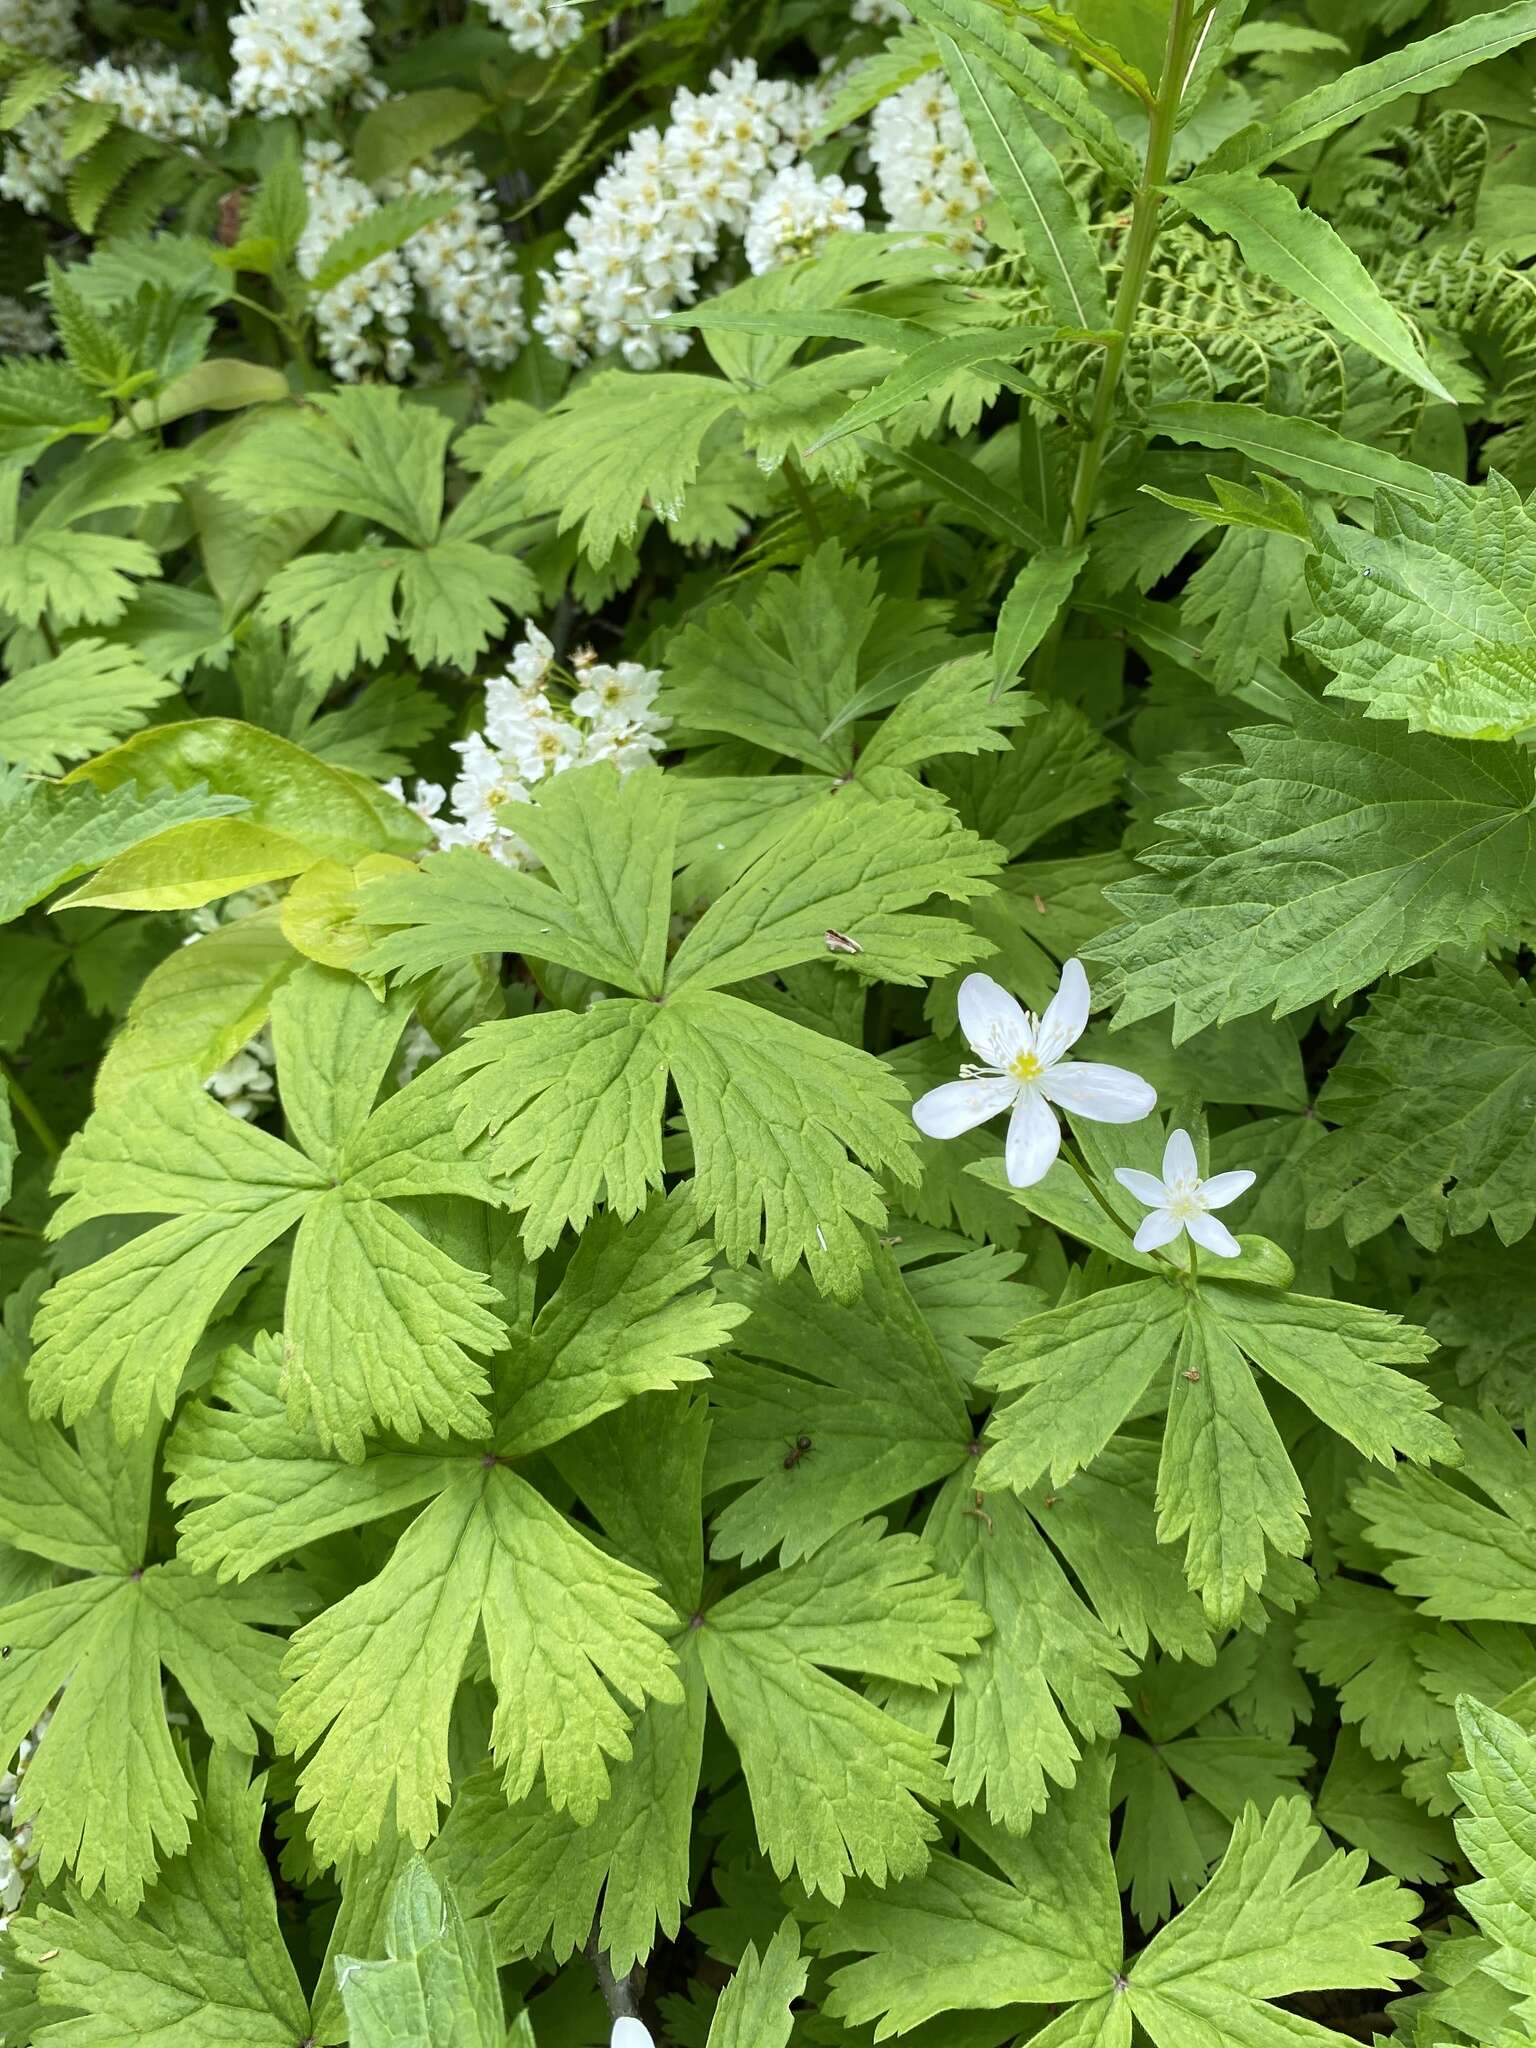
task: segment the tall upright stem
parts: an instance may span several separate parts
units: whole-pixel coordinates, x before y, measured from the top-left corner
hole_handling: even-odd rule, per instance
[[[1188,68],[1195,0],[1173,0],[1160,82],[1151,117],[1142,174],[1134,198],[1132,219],[1111,321],[1111,338],[1106,343],[1089,419],[1088,435],[1080,450],[1064,537],[1065,546],[1074,547],[1082,541],[1092,515],[1100,474],[1110,436],[1127,347],[1141,299],[1158,230],[1166,177]]]

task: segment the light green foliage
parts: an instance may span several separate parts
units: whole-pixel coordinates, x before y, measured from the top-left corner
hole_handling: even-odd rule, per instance
[[[1536,1518],[1532,962],[1536,952],[1536,0],[1008,0],[669,5],[176,9],[0,1],[0,2048],[1018,2048],[1529,2048],[1536,2035]]]
[[[356,1460],[366,1433],[387,1423],[413,1441],[424,1431],[483,1434],[485,1374],[473,1359],[501,1341],[491,1285],[387,1205],[394,1199],[449,1195],[496,1202],[496,1189],[451,1143],[451,1104],[439,1069],[372,1110],[404,1021],[404,1012],[346,976],[308,964],[274,999],[280,1082],[289,1122],[302,1150],[230,1117],[197,1085],[168,1075],[150,1085],[153,1120],[145,1122],[143,1091],[98,1109],[59,1166],[57,1232],[102,1216],[151,1214],[166,1218],[52,1289],[39,1310],[32,1385],[45,1409],[76,1421],[110,1386],[114,1419],[125,1436],[171,1410],[184,1366],[225,1290],[245,1265],[296,1224],[285,1319],[283,1385],[292,1417],[312,1419],[322,1439]]]

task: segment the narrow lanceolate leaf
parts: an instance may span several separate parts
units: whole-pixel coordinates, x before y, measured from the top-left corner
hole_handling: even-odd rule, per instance
[[[1039,282],[1054,318],[1064,327],[1104,328],[1109,320],[1108,302],[1098,257],[1058,163],[1036,131],[1018,99],[992,67],[943,35],[939,46],[962,113],[983,164],[1013,227],[1015,240]]]
[[[1009,688],[1051,629],[1069,599],[1088,552],[1086,548],[1042,550],[1019,571],[1000,610],[993,645],[993,698]]]
[[[1301,206],[1285,185],[1244,172],[1208,172],[1175,187],[1178,203],[1216,233],[1231,236],[1251,270],[1284,287],[1349,339],[1436,398],[1452,403],[1451,395],[1427,365],[1406,322],[1387,301],[1355,253],[1321,216]]]
[[[1411,95],[1423,95],[1455,82],[1463,73],[1536,36],[1536,0],[1515,0],[1515,4],[1469,17],[1349,71],[1295,100],[1268,123],[1250,123],[1214,150],[1206,168],[1214,173],[1263,167]]]
[[[1051,337],[1051,328],[1024,326],[1013,328],[968,329],[938,338],[913,351],[867,395],[839,418],[835,427],[809,446],[807,453],[812,453],[878,424],[945,386],[959,372],[977,367],[986,375],[988,365],[1012,363],[1033,346]]]
[[[1202,400],[1154,401],[1146,411],[1150,430],[1180,443],[1193,442],[1210,448],[1231,448],[1324,494],[1372,499],[1384,488],[1428,505],[1436,499],[1436,479],[1431,472],[1387,450],[1346,437],[1317,420],[1271,412],[1258,405]]]

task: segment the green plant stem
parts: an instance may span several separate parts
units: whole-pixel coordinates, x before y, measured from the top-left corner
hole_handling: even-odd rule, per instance
[[[11,1101],[51,1158],[57,1159],[62,1149],[45,1119],[7,1062],[0,1060],[0,1076],[4,1079]]]
[[[824,536],[808,483],[794,455],[788,452],[783,465],[783,471],[788,488],[798,510],[812,546],[819,546]]]
[[[1152,110],[1141,176],[1133,198],[1133,209],[1111,321],[1073,483],[1062,541],[1067,548],[1077,547],[1086,535],[1096,502],[1100,477],[1116,415],[1116,404],[1128,347],[1143,294],[1160,223],[1165,184],[1182,96],[1189,68],[1189,47],[1195,0],[1172,0],[1162,73]],[[1049,682],[1070,607],[1063,607],[1036,655],[1034,679]]]

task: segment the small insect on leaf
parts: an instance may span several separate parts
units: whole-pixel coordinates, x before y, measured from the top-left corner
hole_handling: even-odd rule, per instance
[[[864,948],[859,942],[850,936],[829,927],[825,933],[825,943],[828,951],[846,955],[860,955]]]
[[[783,1467],[787,1470],[795,1469],[812,1450],[814,1442],[809,1434],[801,1433],[797,1437],[783,1459]]]

